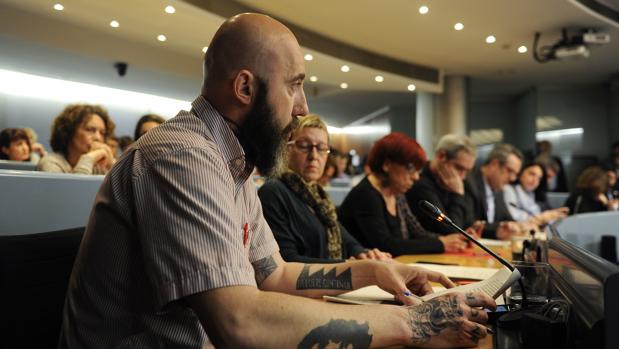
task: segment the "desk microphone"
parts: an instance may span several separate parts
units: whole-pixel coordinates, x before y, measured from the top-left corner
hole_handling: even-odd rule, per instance
[[[448,217],[443,213],[435,206],[429,202],[425,200],[420,200],[419,205],[429,217],[439,222],[445,223],[454,228],[460,233],[464,235],[470,241],[478,246],[513,272],[515,268],[513,265],[500,256],[495,253],[483,244],[478,241],[464,230],[457,225]]]
[[[450,218],[443,213],[436,206],[425,200],[420,200],[419,205],[428,216],[437,221],[448,225],[454,228],[468,239],[493,257],[506,267],[512,272],[512,277],[516,277],[522,292],[522,305],[524,309],[528,304],[525,289],[520,276],[520,272],[510,263],[500,256],[495,253],[483,244],[478,241],[464,230],[453,222]]]

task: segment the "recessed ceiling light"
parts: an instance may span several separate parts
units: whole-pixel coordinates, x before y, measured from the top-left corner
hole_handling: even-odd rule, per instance
[[[408,91],[414,91],[416,90],[416,86],[413,84],[409,84],[407,87]]]
[[[202,52],[205,53],[207,52],[208,48],[208,46],[204,46],[202,49]]]
[[[158,35],[157,40],[162,41],[160,42],[165,42],[167,39],[165,35],[161,34],[162,35]]]
[[[308,53],[309,54],[305,54],[304,59],[307,61],[312,61],[313,59],[313,55],[312,55]]]
[[[342,65],[340,70],[343,72],[348,72],[350,71],[350,67],[346,65]]]
[[[520,46],[518,49],[518,52],[521,53],[526,53],[528,51],[527,47],[523,45],[524,46]]]
[[[496,38],[492,35],[489,36],[485,39],[486,43],[491,44],[496,42]]]
[[[119,22],[115,20],[113,20],[110,22],[110,26],[114,28],[118,28],[119,26]]]
[[[428,6],[424,6],[426,5],[419,7],[419,13],[422,14],[426,14],[430,11],[429,10]]]
[[[384,77],[380,75],[378,75],[375,77],[375,81],[380,83],[381,82],[385,81],[384,80]]]
[[[348,88],[348,84],[344,82],[340,84],[340,86],[342,89],[346,89]]]
[[[169,5],[165,7],[164,11],[169,14],[173,14],[177,11],[176,10],[173,6]]]
[[[53,8],[58,11],[60,11],[64,10],[64,6],[62,4],[58,3],[54,5]]]
[[[464,27],[465,26],[461,23],[457,23],[454,25],[454,29],[458,31],[462,30]]]
[[[310,76],[309,80],[312,82],[314,82],[318,81],[318,78],[315,76]]]

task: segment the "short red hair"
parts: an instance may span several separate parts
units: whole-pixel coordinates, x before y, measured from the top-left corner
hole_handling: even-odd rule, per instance
[[[420,169],[427,163],[427,157],[425,152],[421,146],[413,139],[402,133],[394,132],[381,138],[375,143],[369,152],[367,163],[372,172],[376,174],[384,174],[383,168],[383,164],[387,161],[398,163],[405,166],[412,163],[416,169]]]

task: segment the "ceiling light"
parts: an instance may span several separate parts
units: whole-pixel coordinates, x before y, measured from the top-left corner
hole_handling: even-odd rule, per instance
[[[115,20],[113,20],[110,22],[110,26],[114,28],[118,28],[119,26],[119,22]]]
[[[457,23],[454,25],[454,29],[458,31],[462,30],[464,27],[465,26],[461,23]]]
[[[527,47],[523,45],[524,46],[520,46],[518,49],[518,52],[521,53],[526,53],[528,49],[527,48]]]
[[[165,42],[167,39],[165,35],[161,34],[162,35],[158,35],[157,40],[163,42]]]
[[[413,84],[409,84],[407,88],[409,92],[410,90],[411,92],[416,90],[416,86]]]
[[[318,78],[316,76],[312,76],[308,79],[312,82],[314,82],[318,81]]]
[[[381,82],[385,81],[384,80],[384,77],[380,75],[378,75],[375,77],[375,81],[380,83]]]
[[[496,42],[496,38],[492,35],[489,36],[485,39],[486,43],[491,44]]]
[[[340,70],[343,72],[348,72],[350,71],[350,67],[346,65],[343,65]]]
[[[312,55],[308,53],[309,54],[305,54],[304,59],[307,61],[311,61],[313,60],[313,56]]]
[[[348,84],[344,82],[340,84],[340,86],[342,89],[346,89],[348,88]]]
[[[176,10],[173,6],[169,5],[165,7],[164,11],[169,14],[173,14],[177,11]]]
[[[207,52],[208,48],[208,46],[204,46],[202,49],[202,52],[205,53]]]
[[[429,10],[428,6],[424,6],[426,5],[419,7],[419,13],[422,14],[426,14],[430,11]]]
[[[60,11],[64,10],[64,6],[61,4],[58,3],[54,5],[53,8],[58,11]]]

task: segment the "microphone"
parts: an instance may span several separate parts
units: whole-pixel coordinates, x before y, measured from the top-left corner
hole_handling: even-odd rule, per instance
[[[513,275],[510,277],[512,284],[516,279],[521,289],[522,297],[522,307],[526,308],[528,304],[525,288],[520,276],[521,276],[520,272],[510,263],[500,256],[495,253],[483,244],[478,241],[464,230],[453,222],[450,218],[443,213],[436,206],[425,200],[419,201],[419,205],[428,216],[437,221],[449,225],[465,236],[469,240],[478,246],[497,260],[511,271]]]
[[[448,217],[443,213],[435,206],[429,202],[425,200],[420,200],[419,205],[426,214],[430,217],[439,222],[445,223],[456,229],[460,233],[464,235],[470,241],[478,246],[497,260],[511,271],[513,272],[515,268],[513,265],[500,256],[478,241],[464,230],[457,225]]]
[[[511,202],[508,204],[512,207],[516,208],[516,209],[524,211],[529,217],[533,217],[536,215],[533,212],[524,207],[521,207],[512,202]]]

